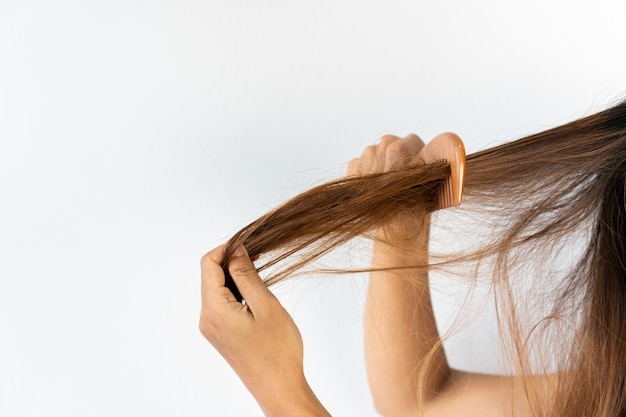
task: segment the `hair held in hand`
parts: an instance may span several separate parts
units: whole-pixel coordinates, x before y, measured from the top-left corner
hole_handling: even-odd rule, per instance
[[[558,127],[469,155],[466,164],[464,201],[461,207],[452,209],[450,216],[473,210],[485,217],[484,227],[493,229],[488,240],[478,247],[459,249],[418,268],[430,268],[488,262],[497,297],[501,333],[506,333],[516,373],[520,376],[533,416],[626,416],[626,101],[616,106]],[[258,269],[271,271],[266,280],[268,285],[278,282],[355,237],[366,236],[399,215],[424,216],[432,211],[436,192],[451,170],[446,163],[418,164],[387,172],[341,179],[318,186],[299,195],[245,227],[232,238],[226,250],[226,265],[238,244],[244,244],[251,258],[259,257]],[[512,270],[529,261],[541,262],[541,257],[552,253],[567,240],[575,240],[580,249],[579,254],[551,292],[552,303],[549,313],[529,324],[519,316],[511,290]],[[537,329],[558,327],[565,322],[572,335],[570,344],[552,343],[559,333],[546,331],[539,342],[553,362],[550,367],[555,370],[554,389],[548,398],[533,382],[533,354],[528,340],[540,334]]]

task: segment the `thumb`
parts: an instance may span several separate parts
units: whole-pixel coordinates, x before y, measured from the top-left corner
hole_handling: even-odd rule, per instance
[[[275,298],[261,279],[253,263],[242,245],[235,252],[228,265],[228,270],[241,294],[242,298],[246,300],[246,303],[251,309]]]

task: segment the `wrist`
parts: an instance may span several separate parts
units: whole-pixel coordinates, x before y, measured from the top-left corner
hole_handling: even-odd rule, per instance
[[[430,226],[430,214],[404,214],[395,218],[390,222],[379,227],[376,231],[376,239],[393,246],[410,247],[420,246],[428,241]]]
[[[330,417],[330,415],[320,402],[303,376],[287,384],[283,384],[274,387],[266,386],[265,389],[257,393],[255,397],[266,417]]]

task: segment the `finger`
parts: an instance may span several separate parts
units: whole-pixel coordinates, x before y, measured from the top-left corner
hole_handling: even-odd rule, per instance
[[[221,245],[202,256],[201,261],[201,274],[203,293],[205,289],[225,287],[225,278],[221,264],[223,260],[225,245]]]
[[[358,158],[354,158],[349,162],[347,171],[346,176],[356,176],[361,175],[360,163],[360,159]]]
[[[381,141],[380,142],[379,146],[383,148],[384,148],[399,140],[401,140],[401,138],[397,136],[389,134],[382,136],[379,141]]]
[[[411,133],[406,136],[403,139],[407,144],[411,152],[415,154],[420,152],[421,150],[425,145],[425,144],[421,138],[417,135],[413,133]]]
[[[416,134],[409,134],[402,139],[392,143],[386,148],[385,163],[385,170],[389,170],[395,168],[403,166],[409,163],[414,156],[425,146],[423,142]]]
[[[368,174],[375,171],[375,166],[377,159],[377,147],[373,145],[369,145],[371,146],[366,147],[363,152],[360,159],[360,170],[361,174]]]
[[[240,246],[235,253],[228,266],[228,269],[235,283],[246,303],[253,311],[256,306],[275,298],[260,278],[254,265],[244,248]]]
[[[388,134],[381,137],[380,142],[376,148],[376,162],[374,171],[378,172],[387,170],[389,163],[387,155],[387,151],[390,147],[394,147],[401,139],[400,137],[393,135]]]

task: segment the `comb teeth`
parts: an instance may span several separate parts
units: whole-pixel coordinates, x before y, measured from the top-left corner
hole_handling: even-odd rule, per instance
[[[448,175],[447,177],[440,187],[437,193],[437,205],[436,209],[441,209],[450,207],[454,205],[453,199],[453,195],[451,183],[451,175]],[[448,159],[439,159],[433,162],[437,163],[449,163]]]
[[[438,190],[435,210],[461,205],[463,189],[465,166],[465,150],[463,142],[456,134],[450,133],[444,133],[435,138],[425,146],[417,156],[427,164],[439,162],[449,163],[450,167],[450,174]]]
[[[449,175],[444,182],[440,187],[438,193],[438,208],[440,209],[450,207],[454,205],[453,200],[453,194],[451,184],[451,175]],[[445,163],[450,161],[443,159],[436,162],[441,162]]]

